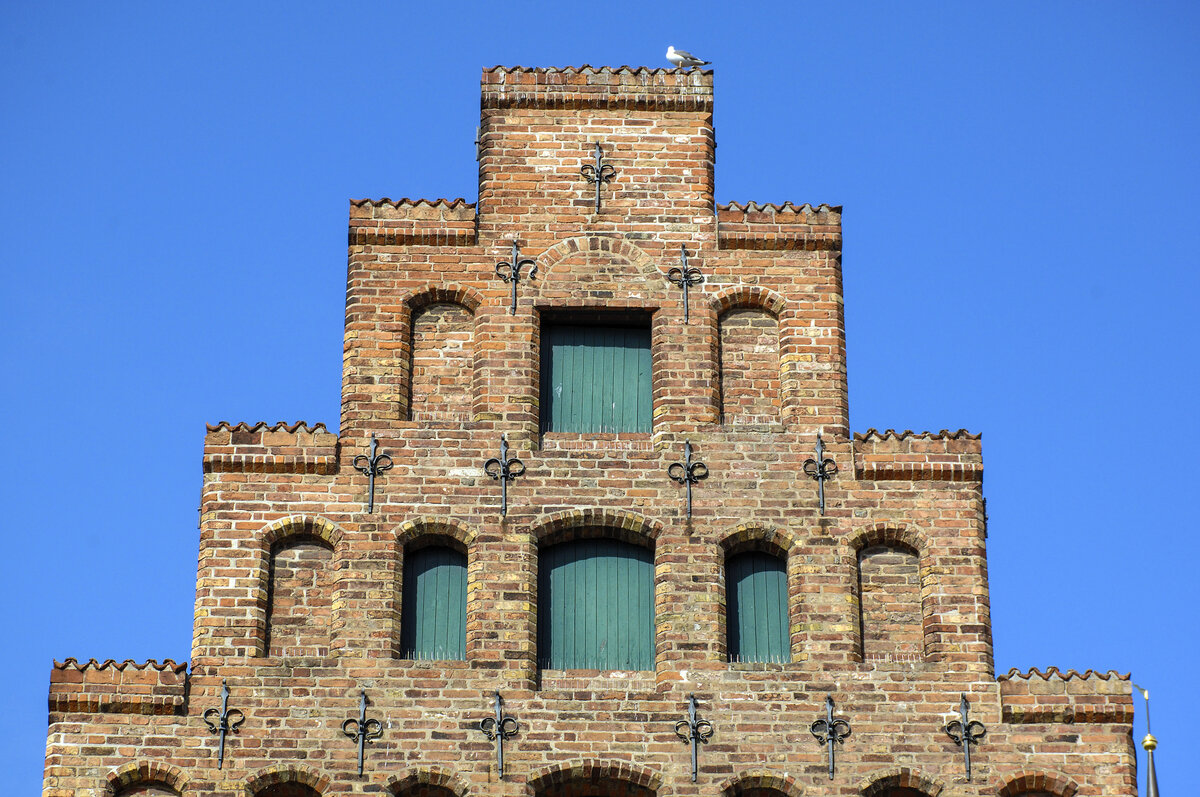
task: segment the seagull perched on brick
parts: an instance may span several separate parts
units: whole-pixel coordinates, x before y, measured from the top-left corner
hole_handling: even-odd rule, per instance
[[[702,60],[687,52],[682,50],[676,50],[673,46],[669,46],[666,55],[667,60],[679,68],[689,68],[711,64],[711,61]]]

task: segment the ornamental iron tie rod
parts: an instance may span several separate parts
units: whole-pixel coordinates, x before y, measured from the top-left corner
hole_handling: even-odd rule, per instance
[[[818,482],[820,514],[825,515],[825,504],[824,483],[838,473],[838,467],[833,460],[825,457],[822,437],[818,431],[815,453],[817,458],[809,458],[803,464],[804,473]]]
[[[512,242],[511,261],[497,263],[495,267],[496,272],[504,282],[511,284],[511,308],[510,313],[515,315],[517,306],[517,285],[521,278],[521,269],[527,266],[530,267],[527,277],[531,280],[535,278],[538,270],[535,260],[521,257],[519,246],[515,238]]]
[[[709,471],[706,465],[702,462],[692,462],[692,449],[689,441],[685,441],[685,458],[683,462],[672,463],[668,468],[668,474],[671,479],[686,486],[687,506],[687,517],[692,518],[692,485],[708,477]]]
[[[615,167],[603,163],[603,154],[601,146],[597,141],[595,145],[595,164],[586,164],[581,167],[580,171],[585,180],[596,185],[595,212],[599,213],[601,205],[601,188],[603,184],[611,180],[616,174]]]
[[[819,719],[811,724],[810,731],[822,746],[828,745],[828,761],[829,779],[833,781],[835,770],[835,748],[837,744],[844,744],[844,740],[851,734],[851,726],[846,718],[834,716],[834,702],[831,696],[827,696],[825,703],[826,707],[826,719]]]
[[[380,738],[383,732],[381,722],[377,719],[367,719],[366,714],[368,700],[364,689],[360,694],[360,713],[358,719],[347,719],[341,726],[343,734],[356,743],[358,748],[358,775],[362,777],[364,766],[364,747],[367,742]]]
[[[498,766],[498,773],[501,780],[504,776],[504,758],[503,741],[515,735],[519,729],[518,721],[514,717],[503,714],[503,701],[500,693],[497,690],[494,694],[494,717],[489,717],[481,720],[479,728],[487,738],[495,741]]]
[[[224,678],[222,684],[222,690],[221,709],[211,708],[205,711],[202,716],[211,733],[219,734],[218,768],[222,770],[226,737],[229,732],[238,733],[238,729],[245,721],[245,716],[240,710],[228,708],[228,699],[230,691]]]
[[[377,443],[375,434],[371,436],[370,455],[359,455],[354,458],[352,465],[369,478],[369,496],[368,513],[373,513],[375,485],[375,478],[393,467],[393,460],[386,454],[377,454]]]
[[[709,740],[714,732],[714,727],[711,722],[697,718],[697,701],[694,694],[688,694],[688,719],[678,721],[675,725],[675,731],[678,737],[691,744],[692,782],[696,782],[698,775],[698,745]]]
[[[962,694],[959,709],[960,719],[949,723],[943,728],[948,736],[963,749],[967,781],[971,782],[971,770],[970,745],[979,743],[986,733],[986,727],[981,722],[969,720],[969,703],[965,694]]]
[[[684,306],[685,326],[688,322],[689,317],[688,304],[688,293],[689,285],[697,285],[704,281],[703,273],[697,268],[688,266],[686,247],[681,244],[681,265],[670,269],[667,276],[668,281],[682,288]]]
[[[484,465],[484,472],[492,478],[500,481],[502,489],[502,505],[501,512],[502,516],[506,516],[507,510],[507,482],[515,479],[525,473],[525,466],[517,457],[508,457],[508,447],[506,435],[502,434],[500,452],[500,457],[488,459]]]

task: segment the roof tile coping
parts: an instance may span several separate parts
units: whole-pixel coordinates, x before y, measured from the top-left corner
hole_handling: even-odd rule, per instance
[[[806,217],[816,214],[841,214],[843,210],[842,206],[823,203],[815,206],[809,203],[797,205],[789,201],[781,203],[761,203],[753,201],[742,203],[732,201],[724,204],[717,204],[716,210],[719,215],[723,213],[733,216],[744,214],[748,216],[759,215],[763,218],[752,218],[748,221],[762,221],[780,223],[799,221],[799,219],[780,219],[779,215],[799,217]]]
[[[713,71],[637,67],[596,67],[586,65],[575,67],[494,67],[483,71],[481,83],[481,105],[484,110],[503,108],[584,108],[643,109],[711,113],[713,106]]]
[[[129,667],[139,670],[153,669],[161,672],[168,670],[178,673],[185,672],[188,666],[188,661],[178,662],[171,659],[165,659],[161,661],[151,659],[141,663],[128,659],[119,663],[112,659],[107,659],[102,663],[93,658],[81,664],[75,657],[69,657],[61,661],[54,660],[53,668],[59,670],[65,670],[73,668],[81,672],[88,670],[104,670],[111,667],[122,672]]]
[[[257,432],[262,431],[275,432],[283,430],[289,433],[294,433],[298,430],[309,433],[329,433],[325,423],[317,423],[310,426],[307,421],[302,420],[291,424],[284,422],[278,422],[271,424],[261,421],[251,425],[245,422],[240,422],[236,424],[231,424],[227,421],[220,421],[216,424],[206,424],[207,432],[229,431],[234,432]]]
[[[621,65],[622,66],[593,66],[589,64],[583,64],[579,66],[545,67],[505,66],[499,65],[483,69],[484,74],[572,74],[576,75],[585,74],[675,75],[696,74],[712,76],[714,70],[695,70],[691,69]]]
[[[1021,671],[1014,667],[1004,674],[998,675],[996,680],[1001,682],[1015,679],[1030,680],[1036,676],[1048,682],[1051,678],[1068,681],[1074,678],[1082,680],[1093,678],[1106,681],[1115,678],[1121,681],[1130,681],[1130,673],[1127,672],[1123,674],[1113,670],[1102,672],[1089,669],[1082,674],[1073,668],[1064,673],[1053,665],[1043,672],[1036,668],[1031,668],[1027,671]]]
[[[920,432],[915,432],[911,430],[906,430],[899,432],[891,428],[881,432],[875,428],[869,428],[866,432],[854,433],[853,438],[857,441],[864,442],[869,441],[872,437],[878,440],[885,440],[891,438],[898,440],[903,440],[907,438],[928,439],[954,439],[981,440],[982,436],[980,433],[972,433],[965,429],[961,429],[952,432],[944,429],[936,433],[928,431]]]

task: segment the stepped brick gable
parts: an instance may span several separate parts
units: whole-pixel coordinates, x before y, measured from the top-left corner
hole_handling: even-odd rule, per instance
[[[482,74],[478,200],[352,200],[340,426],[220,424],[207,428],[192,652],[189,663],[55,662],[51,674],[44,797],[156,795],[262,797],[363,794],[433,797],[687,797],[1136,795],[1130,679],[1117,673],[993,672],[980,436],[961,432],[850,432],[841,281],[841,207],[714,202],[713,72],[614,68],[493,68]],[[820,433],[831,466],[820,484],[806,474]],[[965,697],[971,766],[945,726],[959,720]],[[826,737],[827,697],[848,736]]]

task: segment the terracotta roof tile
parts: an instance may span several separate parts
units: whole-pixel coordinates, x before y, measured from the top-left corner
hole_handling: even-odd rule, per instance
[[[112,659],[108,659],[101,663],[93,658],[82,664],[74,657],[69,657],[62,661],[54,661],[54,669],[64,670],[72,668],[82,671],[89,669],[102,670],[113,668],[122,671],[129,667],[139,670],[153,669],[159,671],[170,670],[177,673],[186,671],[189,662],[178,663],[171,659],[165,659],[160,662],[152,659],[142,663],[129,659],[119,663]]]
[[[299,421],[289,425],[285,422],[278,422],[272,425],[260,421],[253,425],[244,422],[240,422],[234,425],[226,421],[221,421],[216,424],[206,424],[207,432],[214,432],[223,430],[253,432],[262,430],[269,431],[278,431],[282,429],[290,433],[294,432],[300,429],[307,432],[329,432],[324,423],[319,423],[310,426],[307,421]]]
[[[1115,677],[1118,680],[1126,681],[1130,679],[1130,673],[1122,674],[1112,670],[1103,673],[1089,669],[1081,674],[1072,668],[1064,673],[1056,667],[1050,666],[1044,673],[1035,667],[1023,672],[1015,668],[1010,669],[1008,673],[997,676],[997,681],[1004,681],[1016,678],[1027,680],[1038,677],[1047,682],[1052,677],[1063,680],[1069,680],[1076,678],[1083,680],[1094,677],[1101,680],[1109,680]]]
[[[917,433],[911,430],[906,430],[899,432],[893,429],[888,429],[882,432],[874,428],[870,428],[865,432],[853,434],[856,441],[866,441],[873,436],[881,440],[891,438],[902,440],[910,437],[932,439],[981,439],[982,435],[978,433],[972,433],[965,429],[961,429],[952,432],[944,429],[936,433],[927,431]]]

